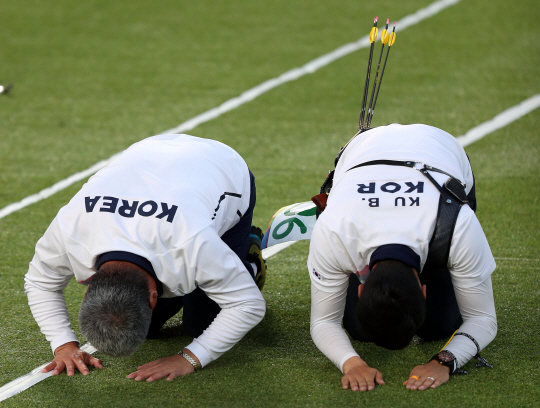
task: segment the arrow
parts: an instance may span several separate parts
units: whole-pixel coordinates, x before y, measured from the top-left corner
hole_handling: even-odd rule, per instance
[[[395,22],[394,25],[393,30],[389,37],[387,41],[388,45],[387,53],[386,54],[384,63],[383,68],[381,73],[381,77],[377,90],[371,113],[367,119],[367,123],[366,128],[370,126],[372,118],[374,113],[375,107],[377,100],[385,69],[388,58],[389,52],[396,39],[396,36],[395,31],[397,22]]]
[[[384,48],[390,37],[388,33],[389,19],[387,19],[386,28],[382,31],[381,38],[382,46],[379,58],[375,79],[374,80],[374,84],[372,90],[368,109],[366,117],[366,124],[365,128],[367,129],[369,127],[370,119],[370,115],[372,111],[372,106],[374,99],[375,89],[377,86],[377,81],[380,67]],[[382,81],[382,75],[381,78]]]
[[[363,129],[363,124],[364,118],[367,99],[367,95],[369,86],[370,79],[370,75],[374,45],[378,35],[378,30],[377,26],[378,18],[377,16],[374,20],[373,28],[371,29],[370,36],[370,41],[371,45],[370,48],[370,52],[368,62],[367,72],[362,103],[358,130]]]

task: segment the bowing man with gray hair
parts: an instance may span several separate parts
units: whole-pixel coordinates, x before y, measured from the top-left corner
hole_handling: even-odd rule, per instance
[[[251,225],[256,198],[254,178],[244,160],[231,148],[217,141],[185,135],[162,135],[149,138],[131,146],[109,165],[94,175],[58,214],[36,246],[36,251],[25,278],[25,288],[33,315],[56,357],[43,371],[57,375],[65,369],[71,377],[77,369],[86,376],[89,366],[102,368],[101,361],[80,349],[78,340],[70,324],[63,291],[72,277],[88,287],[79,311],[79,325],[82,335],[102,353],[117,357],[133,355],[147,337],[157,337],[164,323],[183,308],[183,331],[194,340],[178,353],[143,365],[127,378],[150,381],[166,378],[170,380],[206,366],[232,347],[251,329],[261,321],[265,313],[265,303],[261,291],[266,275],[266,267],[260,250],[261,230]]]

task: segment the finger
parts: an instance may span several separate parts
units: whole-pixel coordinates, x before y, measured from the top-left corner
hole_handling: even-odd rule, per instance
[[[132,379],[138,376],[138,371],[134,372],[128,375],[126,378],[131,379]]]
[[[359,389],[359,383],[357,379],[353,377],[353,378],[350,379],[350,386],[353,391],[358,391]]]
[[[151,374],[146,381],[149,382],[155,381],[163,378],[170,374],[170,371],[166,370],[161,370]]]
[[[436,379],[432,385],[431,386],[432,389],[436,388],[444,382],[439,379]]]
[[[139,381],[147,379],[151,374],[151,373],[144,372],[138,371],[136,376],[134,378],[135,381]]]
[[[60,360],[62,361],[57,362],[56,366],[53,372],[53,375],[58,375],[65,369],[65,365],[64,361]]]
[[[431,380],[424,379],[421,383],[417,385],[417,389],[420,390],[424,390],[426,389],[428,385],[427,385],[428,383],[431,384]]]
[[[83,375],[87,375],[89,374],[89,370],[88,368],[82,359],[77,358],[77,359],[74,360],[74,362],[77,368]]]
[[[375,379],[378,384],[385,384],[384,379],[383,381],[383,376],[381,372],[377,371]]]
[[[135,373],[138,374],[134,377],[135,381],[139,381],[148,379],[148,378],[154,374],[155,370],[139,370]]]
[[[48,365],[43,368],[41,372],[44,373],[48,372],[56,367],[57,364],[56,361],[53,361],[48,364]]]
[[[96,368],[102,369],[103,367],[101,360],[94,357],[91,357],[90,362],[89,360],[89,365],[91,365]]]
[[[68,360],[66,363],[66,367],[67,375],[69,376],[73,376],[74,374],[74,369],[75,365],[72,360]]]
[[[420,390],[424,390],[428,388],[435,382],[435,378],[431,377],[427,377],[424,381],[418,388]]]
[[[416,389],[416,383],[419,379],[419,376],[415,375],[411,375],[407,381],[406,382],[407,388],[410,389]]]
[[[348,389],[350,382],[348,377],[346,376],[342,377],[342,381],[341,379],[343,389]]]
[[[171,372],[167,378],[167,381],[171,381],[175,378],[181,375],[179,373],[178,371],[173,371],[172,374]]]
[[[366,380],[363,378],[359,380],[358,379],[359,388],[360,386],[360,391],[366,391],[368,388]]]
[[[375,385],[374,378],[368,378],[366,382],[367,390],[371,390],[375,388]]]

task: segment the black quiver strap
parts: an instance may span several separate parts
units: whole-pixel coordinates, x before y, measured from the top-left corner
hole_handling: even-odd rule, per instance
[[[450,247],[457,219],[461,208],[467,201],[465,191],[459,182],[455,178],[450,178],[444,185],[440,196],[435,228],[429,244],[429,251],[424,268],[433,266],[446,267],[448,262]],[[463,194],[459,193],[459,198],[449,191],[447,185],[452,183],[457,182]]]

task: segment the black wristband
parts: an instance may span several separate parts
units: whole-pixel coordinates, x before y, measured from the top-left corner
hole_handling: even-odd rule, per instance
[[[458,335],[461,335],[466,337],[470,339],[475,345],[477,349],[477,353],[474,357],[478,362],[476,365],[477,368],[484,367],[493,368],[493,364],[492,366],[484,357],[480,356],[480,352],[481,350],[479,345],[477,341],[470,335],[466,333],[462,332],[457,332],[459,333],[455,333],[454,337]]]

